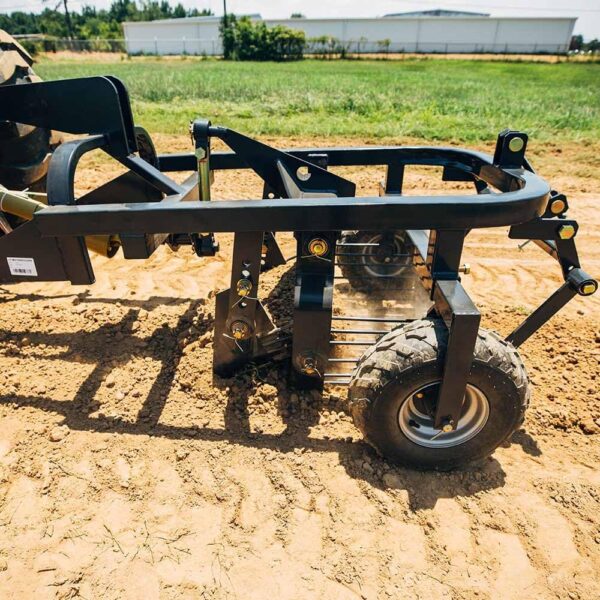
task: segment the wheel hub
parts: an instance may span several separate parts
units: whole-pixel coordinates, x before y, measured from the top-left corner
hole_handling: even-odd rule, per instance
[[[368,274],[373,277],[381,277],[388,278],[396,276],[403,271],[410,262],[407,255],[407,250],[403,239],[398,234],[392,235],[384,235],[378,234],[369,239],[363,254],[363,261],[364,267]]]
[[[462,444],[477,435],[484,428],[489,416],[489,403],[484,393],[473,385],[468,383],[461,412],[456,429],[446,432],[434,427],[434,418],[440,384],[436,382],[420,388],[407,397],[401,406],[398,415],[398,423],[402,432],[408,439],[421,446],[433,448],[446,448]]]

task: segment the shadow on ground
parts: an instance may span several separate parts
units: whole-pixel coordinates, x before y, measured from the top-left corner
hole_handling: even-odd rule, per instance
[[[6,343],[28,337],[27,359],[48,358],[37,347],[65,347],[65,352],[54,354],[51,358],[93,364],[93,369],[78,389],[72,402],[31,395],[0,394],[0,403],[25,406],[60,415],[71,430],[91,431],[153,436],[179,440],[187,439],[224,441],[248,447],[267,448],[287,454],[301,447],[305,452],[337,452],[348,475],[366,482],[376,488],[406,490],[412,510],[435,506],[437,498],[473,495],[482,491],[503,487],[506,475],[498,462],[492,458],[469,470],[446,473],[418,472],[388,465],[366,444],[353,438],[318,438],[310,435],[312,427],[318,423],[320,413],[331,408],[330,404],[326,407],[321,394],[310,393],[307,407],[298,408],[297,395],[288,389],[273,399],[286,430],[276,435],[250,429],[247,400],[257,376],[260,381],[260,367],[252,366],[232,379],[214,378],[214,385],[227,393],[227,402],[224,408],[225,428],[168,425],[160,422],[183,353],[181,333],[187,331],[203,300],[185,301],[187,305],[175,327],[159,326],[145,339],[134,335],[133,325],[141,308],[150,311],[160,305],[182,303],[177,299],[154,298],[147,301],[120,301],[127,309],[120,322],[103,324],[91,332],[67,333],[53,332],[45,333],[0,329],[0,353],[6,354]],[[144,358],[148,357],[160,363],[161,368],[139,411],[137,419],[132,422],[116,417],[93,415],[96,394],[111,370],[130,362],[133,353]],[[535,441],[521,430],[513,438],[530,455],[539,456],[541,452]],[[202,322],[187,341],[191,343],[212,329],[213,321],[209,319]],[[277,366],[275,372],[280,381],[286,377],[284,366]],[[111,303],[115,300],[90,299],[82,298],[80,302]],[[119,351],[115,352],[110,342],[119,334]],[[340,400],[337,410],[344,410],[344,403]],[[43,299],[30,296],[30,302]]]

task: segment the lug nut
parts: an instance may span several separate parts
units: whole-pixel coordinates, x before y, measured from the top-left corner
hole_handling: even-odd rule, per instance
[[[242,297],[245,297],[249,295],[251,291],[253,286],[252,282],[249,279],[243,278],[237,281],[236,288],[237,294]]]
[[[308,250],[311,255],[321,257],[327,254],[329,250],[329,245],[324,239],[320,238],[314,238],[309,242],[308,246]]]
[[[250,337],[251,332],[251,328],[246,322],[242,321],[234,321],[231,325],[230,330],[233,337],[237,340],[244,340]]]
[[[562,225],[558,230],[558,234],[559,238],[563,240],[567,240],[572,239],[575,235],[575,227],[572,225]]]

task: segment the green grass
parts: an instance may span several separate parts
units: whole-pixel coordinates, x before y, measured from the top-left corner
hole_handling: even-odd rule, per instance
[[[46,79],[112,74],[124,80],[129,89],[137,122],[154,132],[183,133],[192,117],[201,116],[249,134],[368,137],[415,137],[432,140],[473,142],[493,139],[505,127],[524,130],[537,140],[595,142],[600,139],[600,64],[556,64],[454,60],[355,61],[324,61],[308,60],[298,63],[229,63],[217,60],[133,60],[119,62],[41,62],[37,67],[39,74]]]

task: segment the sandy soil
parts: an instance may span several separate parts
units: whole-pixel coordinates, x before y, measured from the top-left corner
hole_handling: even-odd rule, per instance
[[[534,386],[532,404],[522,429],[479,468],[445,474],[420,473],[389,466],[362,442],[346,411],[344,388],[330,388],[322,395],[288,389],[283,368],[270,364],[225,381],[211,375],[213,292],[227,286],[231,236],[219,236],[223,252],[215,259],[198,259],[184,249],[175,255],[164,247],[146,262],[94,258],[98,284],[89,288],[52,284],[24,284],[0,289],[0,351],[2,371],[0,394],[0,597],[5,598],[285,598],[370,599],[389,598],[600,598],[600,493],[599,298],[578,299],[521,349]],[[532,244],[519,251],[503,230],[484,230],[468,236],[465,257],[473,272],[464,281],[484,313],[484,326],[506,333],[561,282],[557,265]],[[543,173],[570,194],[571,214],[580,220],[579,248],[586,270],[600,275],[600,224],[594,194],[596,148],[549,148],[533,152]],[[240,198],[260,195],[259,180],[233,173],[215,178],[215,196]],[[77,183],[84,191],[115,172],[97,156],[86,164]],[[263,277],[262,290],[274,310],[285,295],[277,284],[287,269],[283,266]],[[375,191],[381,171],[346,169],[364,193]],[[409,189],[439,188],[423,170],[409,174]],[[159,136],[159,146],[173,150],[186,148],[186,140]],[[565,158],[577,155],[591,158],[574,172]],[[341,280],[335,303],[343,308],[345,286]],[[288,257],[294,253],[291,238],[281,237]],[[310,140],[287,140],[287,145],[305,146]]]

